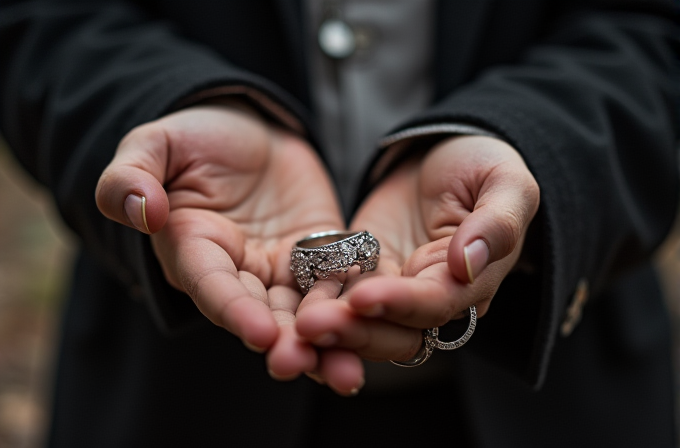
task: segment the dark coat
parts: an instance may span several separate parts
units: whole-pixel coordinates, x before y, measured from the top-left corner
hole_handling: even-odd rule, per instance
[[[438,2],[435,60],[436,100],[431,108],[396,129],[430,123],[453,122],[474,124],[495,132],[519,150],[541,187],[541,207],[530,232],[525,253],[535,271],[513,273],[506,279],[468,346],[453,353],[439,353],[428,374],[439,377],[416,387],[384,394],[367,392],[345,400],[304,379],[283,385],[267,377],[262,357],[246,351],[235,338],[202,319],[189,299],[166,285],[145,236],[101,217],[94,203],[95,184],[123,135],[135,126],[160,117],[197,92],[223,85],[247,85],[259,90],[300,118],[309,141],[316,142],[305,55],[305,19],[300,1],[101,0],[1,1],[0,6],[0,129],[23,165],[52,191],[64,219],[81,238],[83,249],[66,312],[56,390],[51,444],[56,447],[311,446],[441,446],[673,446],[673,400],[668,321],[650,257],[670,229],[678,199],[676,85],[672,76],[678,42],[669,1],[482,0]],[[591,294],[580,323],[569,337],[560,337],[560,328],[579,280],[586,280]],[[396,373],[417,376],[417,368]]]

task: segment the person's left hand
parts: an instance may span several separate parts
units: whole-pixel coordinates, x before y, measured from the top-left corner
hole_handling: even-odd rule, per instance
[[[298,309],[296,327],[300,335],[318,346],[350,348],[363,358],[378,361],[411,359],[423,345],[422,329],[437,327],[462,316],[469,306],[476,305],[480,317],[486,313],[496,291],[519,257],[527,229],[537,210],[539,202],[538,185],[515,149],[500,140],[487,137],[466,136],[451,138],[436,146],[422,159],[406,163],[379,185],[361,207],[351,225],[352,230],[369,230],[381,243],[380,263],[376,271],[359,276],[358,272],[348,277],[338,300],[327,300],[337,296],[341,288],[311,291]]]

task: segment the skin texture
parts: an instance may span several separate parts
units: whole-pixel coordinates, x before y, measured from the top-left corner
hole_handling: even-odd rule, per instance
[[[421,329],[440,326],[452,319],[462,317],[465,310],[474,303],[481,317],[485,314],[500,283],[517,262],[528,227],[539,206],[539,189],[519,154],[504,142],[487,137],[465,136],[448,139],[431,150],[425,158],[408,162],[378,186],[361,207],[350,226],[355,230],[369,229],[381,243],[381,256],[378,270],[367,274],[349,273],[339,300],[330,300],[312,291],[303,301],[298,311],[297,328],[299,334],[311,341],[334,339],[332,346],[351,349],[364,358],[380,361],[411,359],[422,344]],[[462,249],[478,239],[484,241],[489,250],[489,261],[474,282],[470,285]]]
[[[106,217],[135,228],[123,205],[129,194],[147,197],[146,214],[153,247],[169,283],[189,295],[203,314],[212,322],[236,335],[252,350],[268,353],[268,366],[273,378],[292,379],[302,372],[316,370],[319,363],[332,364],[337,349],[330,352],[330,362],[294,331],[295,312],[302,298],[290,269],[290,249],[296,241],[313,232],[343,228],[343,219],[327,174],[313,150],[305,141],[289,132],[273,126],[239,103],[225,105],[204,105],[185,109],[133,130],[121,141],[114,158],[101,177],[96,192],[97,205]],[[348,394],[362,382],[363,371],[359,370],[347,381],[329,382],[340,393]]]
[[[422,344],[421,329],[445,324],[475,303],[480,317],[486,313],[497,287],[518,260],[526,230],[539,204],[539,189],[517,151],[502,141],[486,137],[452,137],[432,149],[425,157],[404,164],[376,187],[355,216],[350,228],[371,231],[382,244],[378,270],[360,276],[357,267],[345,275],[317,282],[303,300],[289,267],[291,246],[309,233],[343,228],[343,220],[329,177],[311,147],[302,138],[268,123],[243,104],[237,103],[195,106],[134,129],[121,142],[113,160],[101,176],[95,197],[104,216],[134,228],[139,217],[129,217],[124,205],[129,194],[146,197],[147,228],[137,229],[151,235],[153,247],[170,285],[188,294],[208,320],[238,336],[249,348],[265,354],[271,377],[287,381],[303,373],[343,395],[354,395],[363,384],[362,358],[379,361],[411,359]],[[475,255],[475,281],[471,285],[462,249],[479,239],[484,250]]]

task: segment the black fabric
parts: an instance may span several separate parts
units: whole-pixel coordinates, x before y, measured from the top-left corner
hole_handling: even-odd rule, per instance
[[[569,338],[560,340],[555,346],[547,376],[540,393],[529,393],[525,385],[472,352],[463,353],[464,362],[460,362],[466,386],[468,410],[480,446],[583,447],[651,447],[674,446],[674,376],[667,357],[670,350],[669,325],[655,275],[648,266],[629,273],[626,279],[589,306],[578,328]]]
[[[309,420],[309,409],[306,405],[313,391],[311,382],[301,380],[283,384],[275,382],[268,377],[263,357],[248,351],[236,337],[206,322],[181,337],[166,337],[159,333],[142,301],[125,299],[125,287],[105,273],[89,257],[81,257],[76,267],[73,290],[66,310],[54,410],[50,447],[168,447],[269,446],[274,439],[278,446],[296,446],[302,435],[303,423]]]
[[[81,238],[86,261],[80,264],[67,314],[56,393],[52,446],[212,446],[235,445],[320,446],[329,440],[361,442],[358,429],[375,420],[372,442],[378,446],[398,432],[405,440],[422,431],[441,444],[464,443],[489,446],[673,446],[669,335],[662,298],[649,267],[650,257],[670,229],[678,201],[677,150],[677,34],[670,1],[440,1],[437,17],[436,98],[432,107],[395,129],[452,121],[477,125],[497,133],[520,151],[541,187],[541,207],[528,241],[540,269],[532,275],[511,274],[466,349],[443,355],[447,380],[385,396],[367,392],[364,398],[343,401],[304,380],[282,385],[267,378],[261,357],[247,353],[233,337],[208,325],[188,299],[165,283],[146,237],[103,218],[94,206],[94,186],[123,135],[135,126],[162,116],[191,95],[212,87],[237,84],[255,87],[298,117],[311,137],[315,132],[306,76],[302,8],[299,1],[178,1],[72,0],[0,1],[0,129],[24,167],[53,192],[63,218]],[[592,291],[582,322],[568,339],[558,335],[559,324],[579,279],[588,279]],[[433,402],[433,425],[408,427],[406,415],[429,412],[421,406]]]
[[[396,129],[452,121],[482,126],[498,134],[520,151],[541,188],[540,221],[543,252],[539,264],[544,267],[543,290],[532,361],[523,373],[538,385],[542,382],[557,330],[578,280],[588,278],[594,295],[598,295],[624,270],[645,260],[664,238],[674,218],[678,195],[677,160],[677,59],[671,50],[677,43],[677,31],[670,21],[630,12],[598,11],[572,13],[554,25],[552,33],[537,45],[528,48],[516,63],[503,65],[484,72],[475,80],[458,88],[425,113]],[[642,64],[643,49],[647,63]]]

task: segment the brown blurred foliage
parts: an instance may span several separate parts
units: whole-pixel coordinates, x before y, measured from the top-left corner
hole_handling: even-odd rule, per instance
[[[69,277],[74,239],[60,222],[48,193],[19,168],[17,163],[0,140],[0,447],[13,448],[32,448],[42,445],[48,416],[50,380],[58,336],[57,324],[62,299]]]

